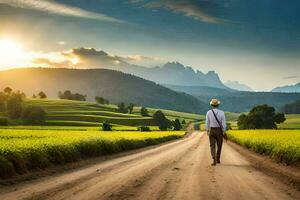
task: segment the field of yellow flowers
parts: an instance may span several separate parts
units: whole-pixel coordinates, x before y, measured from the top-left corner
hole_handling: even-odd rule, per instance
[[[57,165],[76,161],[83,158],[88,157],[105,155],[143,147],[156,144],[174,139],[180,138],[184,135],[183,131],[176,132],[172,131],[167,131],[163,132],[159,131],[149,132],[125,131],[105,132],[93,130],[83,131],[57,130],[26,130],[4,129],[0,131],[0,177],[4,178],[11,177],[16,174],[21,174],[31,170],[44,169],[52,165]]]
[[[300,165],[300,130],[233,130],[228,132],[228,136],[230,140],[248,148],[256,152],[261,154],[268,155],[272,158],[278,161],[288,164],[293,164]]]

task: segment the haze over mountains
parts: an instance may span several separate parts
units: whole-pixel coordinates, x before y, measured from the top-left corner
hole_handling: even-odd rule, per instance
[[[227,87],[240,91],[253,91],[252,88],[251,88],[248,86],[244,84],[240,83],[237,81],[232,81],[228,80],[228,81],[224,83]]]
[[[300,83],[296,83],[298,84],[285,86],[279,87],[277,87],[272,90],[272,92],[284,92],[289,93],[293,93],[297,92],[295,93],[300,93]]]

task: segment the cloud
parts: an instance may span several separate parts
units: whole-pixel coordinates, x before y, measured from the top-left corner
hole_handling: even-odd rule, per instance
[[[60,41],[56,43],[59,45],[66,45],[68,43],[64,41]]]
[[[93,12],[89,11],[76,7],[63,4],[52,1],[42,0],[0,0],[0,3],[4,3],[9,5],[13,7],[17,7],[22,8],[36,10],[49,13],[51,14],[55,14],[65,16],[69,16],[83,18],[98,20],[102,21],[111,22],[123,23],[123,21],[107,16],[103,14]]]
[[[83,48],[74,48],[68,51],[63,52],[59,52],[48,54],[42,55],[35,58],[32,61],[33,64],[39,66],[51,67],[80,68],[86,69],[87,68],[100,68],[115,69],[117,70],[123,67],[129,66],[133,64],[136,65],[148,66],[152,66],[164,63],[164,59],[157,57],[145,56],[141,55],[125,56],[111,55],[102,50],[98,50],[94,48],[87,48],[81,47]]]
[[[152,8],[163,8],[171,11],[176,13],[180,13],[186,16],[202,22],[218,24],[224,22],[225,20],[218,18],[217,18],[206,13],[204,10],[205,7],[216,6],[211,1],[205,0],[199,2],[188,0],[161,0],[159,1],[155,1],[149,2],[145,4],[145,7]]]
[[[140,65],[145,66],[151,67],[154,66],[158,66],[163,64],[167,62],[164,58],[160,57],[151,56],[135,55],[131,55],[133,56],[129,56],[121,57],[121,59],[132,64]]]
[[[295,79],[299,77],[294,75],[292,76],[286,76],[282,78],[284,79]]]
[[[63,68],[69,68],[74,66],[74,65],[71,60],[67,60],[60,62],[56,62],[51,60],[47,58],[34,58],[32,61],[32,63],[38,66],[48,67]]]

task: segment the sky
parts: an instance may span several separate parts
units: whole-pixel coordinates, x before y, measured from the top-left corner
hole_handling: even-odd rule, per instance
[[[268,91],[278,86],[294,84],[300,82],[300,0],[253,0],[249,1],[243,0],[122,0],[51,0],[47,1],[29,0],[0,0],[0,69],[7,69],[15,67],[45,66],[68,67],[82,67],[87,58],[75,56],[79,49],[94,49],[122,61],[149,67],[160,66],[169,61],[177,61],[205,73],[214,69],[219,75],[222,81],[232,80],[241,82],[258,91]],[[87,66],[92,68],[96,66]]]

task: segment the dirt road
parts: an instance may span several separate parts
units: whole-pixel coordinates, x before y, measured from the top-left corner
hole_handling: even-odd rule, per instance
[[[210,166],[211,161],[210,157],[208,140],[204,133],[194,132],[190,137],[137,153],[99,163],[79,170],[66,173],[29,182],[22,185],[16,185],[0,190],[0,200],[13,199],[53,199],[57,200],[62,199],[135,199],[149,200],[162,199],[180,199],[184,200],[203,199],[249,199],[253,200],[266,199],[296,199],[300,197],[299,192],[254,169],[239,153],[228,145],[224,144],[222,160],[222,164],[215,167]]]

